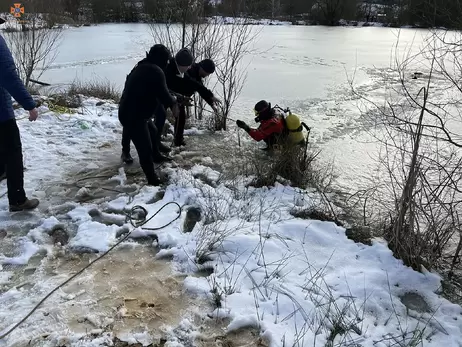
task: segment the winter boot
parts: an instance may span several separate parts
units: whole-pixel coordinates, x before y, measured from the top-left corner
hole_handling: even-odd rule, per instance
[[[160,151],[161,152],[165,153],[169,153],[171,150],[171,148],[165,145],[161,142],[159,142],[158,147]]]
[[[174,145],[175,147],[186,146],[186,141],[185,143],[184,139],[179,140],[178,141],[176,140],[174,141]]]
[[[148,181],[147,185],[152,186],[159,186],[161,183],[160,179],[156,176],[157,177],[154,177],[150,179],[148,179]]]
[[[130,154],[131,153],[126,153],[122,152],[121,158],[124,163],[127,164],[132,164],[134,160],[133,159]]]
[[[162,155],[156,155],[158,156],[154,156],[153,159],[154,163],[161,164],[159,163],[169,162],[173,160],[172,158]]]
[[[39,200],[37,199],[26,199],[22,204],[10,205],[9,208],[10,212],[18,212],[26,210],[32,210],[36,208],[39,204]]]

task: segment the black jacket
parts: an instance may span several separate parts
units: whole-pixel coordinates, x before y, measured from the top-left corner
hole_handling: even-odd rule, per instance
[[[168,88],[172,91],[179,94],[190,97],[197,92],[208,104],[212,104],[213,92],[208,89],[203,85],[202,78],[199,77],[198,70],[199,66],[197,64],[193,64],[189,70],[181,77],[174,59],[171,59],[165,71],[167,83]],[[197,73],[190,74],[191,70],[197,71]]]
[[[131,120],[148,119],[152,117],[159,103],[163,104],[166,108],[172,107],[176,102],[175,98],[170,94],[166,84],[166,79],[164,73],[160,67],[144,58],[134,68],[127,77],[119,106],[119,118],[122,124],[127,121]]]

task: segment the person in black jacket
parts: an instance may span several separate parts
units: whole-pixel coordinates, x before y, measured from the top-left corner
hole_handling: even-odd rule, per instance
[[[180,106],[180,112],[182,108],[181,105],[187,105],[190,99],[172,90],[176,90],[183,89],[178,85],[184,83],[183,75],[189,68],[193,61],[192,55],[188,49],[183,49],[178,52],[174,59],[170,54],[169,59],[168,67],[164,69],[166,74],[169,73],[169,78],[167,81],[167,86],[171,89],[170,93],[176,97]],[[161,136],[166,120],[166,111],[164,106],[160,103],[155,110],[154,115],[155,121],[149,120],[148,125],[152,130],[154,126],[157,130],[157,136],[152,138],[153,141],[157,140],[155,147],[159,149],[159,151],[166,153],[170,152],[170,148],[161,143]],[[126,130],[122,134],[122,159],[126,164],[130,164],[134,161],[130,154],[130,144],[131,138]],[[178,76],[172,76],[170,71],[172,66],[175,66],[174,73],[178,73]],[[170,88],[173,80],[174,88]]]
[[[204,86],[203,82],[203,78],[207,77],[215,71],[215,65],[211,59],[205,59],[198,63],[193,63],[193,59],[192,55],[185,54],[190,50],[184,49],[178,52],[175,58],[170,60],[166,70],[166,78],[169,89],[184,96],[189,98],[197,92],[216,112],[217,110],[216,106],[219,101],[209,89]],[[179,117],[175,120],[174,143],[175,146],[184,146],[185,144],[183,136],[186,118],[186,110],[185,106],[180,106],[180,110]]]
[[[154,162],[162,162],[168,159],[160,153],[157,145],[157,130],[154,124],[150,120],[159,104],[171,109],[175,117],[178,117],[179,109],[177,103],[176,98],[170,94],[166,84],[165,76],[163,71],[166,67],[170,56],[170,52],[163,44],[155,44],[150,50],[146,58],[140,61],[130,73],[127,77],[119,106],[119,120],[130,138],[133,142],[138,153],[140,164],[146,176],[149,185],[158,185],[160,182],[154,170]]]
[[[175,54],[175,57],[170,59],[165,72],[166,76],[167,85],[171,91],[179,95],[188,96],[188,83],[187,76],[185,79],[185,74],[195,60],[189,49],[183,48]],[[186,117],[186,105],[180,105],[180,110],[179,117],[175,118],[174,131],[174,146],[180,146],[178,139],[177,133],[179,118],[185,121]],[[164,125],[165,121],[165,117],[160,117],[156,119],[156,125],[160,127]]]
[[[170,57],[165,72],[166,82],[171,94],[173,94],[178,98],[179,108],[179,116],[175,118],[175,131],[174,146],[186,145],[183,138],[186,116],[186,107],[190,97],[196,92],[217,112],[216,104],[220,102],[210,90],[203,85],[203,79],[215,71],[215,65],[212,60],[206,59],[197,64],[193,63],[194,59],[189,49],[183,48],[174,57]],[[163,145],[160,141],[161,132],[164,127],[166,119],[166,112],[163,105],[159,104],[155,111],[155,127],[157,130],[157,148],[163,152],[167,152],[171,149]],[[125,132],[122,137],[122,158],[125,163],[130,164],[133,160],[130,155],[130,136]],[[149,126],[152,127],[151,121]]]

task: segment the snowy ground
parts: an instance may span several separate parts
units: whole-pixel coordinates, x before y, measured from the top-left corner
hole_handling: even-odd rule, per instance
[[[274,25],[278,26],[283,25],[314,25],[314,22],[310,21],[300,20],[293,22],[266,18],[256,19],[235,17],[217,16],[206,18],[214,23],[229,24],[244,23],[248,25]],[[340,26],[369,27],[388,27],[390,24],[379,22],[351,21],[342,19],[338,22]],[[8,22],[0,29],[19,30],[21,27],[14,16],[8,13],[0,13],[0,15]],[[36,26],[43,26],[47,24],[39,19],[36,24]],[[55,27],[67,28],[70,26],[68,25],[58,25]],[[413,28],[409,24],[401,27],[404,28]]]
[[[50,346],[111,346],[115,334],[121,339],[146,345],[164,338],[167,346],[184,346],[205,338],[199,328],[219,318],[227,322],[225,333],[242,328],[256,328],[269,346],[415,346],[421,337],[425,346],[462,346],[462,309],[439,296],[441,283],[438,275],[428,272],[418,273],[403,265],[379,239],[370,246],[357,244],[346,238],[344,229],[332,223],[293,218],[294,211],[308,210],[319,205],[319,197],[314,193],[279,184],[273,187],[254,188],[248,185],[252,178],[224,176],[214,169],[214,156],[194,147],[175,155],[175,162],[162,168],[169,181],[162,187],[143,187],[137,163],[130,169],[122,167],[119,162],[120,127],[116,115],[116,106],[107,102],[97,107],[98,100],[88,99],[78,114],[56,116],[43,105],[41,119],[34,123],[27,122],[25,110],[16,111],[21,131],[26,168],[26,190],[42,199],[40,209],[36,212],[9,214],[5,196],[0,199],[0,227],[2,231],[0,286],[0,334],[14,325],[51,289],[97,257],[93,252],[104,252],[130,230],[132,234],[113,255],[56,293],[21,326],[1,342],[0,346]],[[132,228],[123,214],[136,204],[145,207],[151,216],[169,201],[182,205],[181,217],[164,229],[155,231]],[[80,189],[72,184],[76,179],[103,173],[105,177],[91,182],[99,187],[106,186],[128,193],[108,192],[91,197],[98,189]],[[236,131],[224,134],[229,153],[224,158],[237,166],[246,158],[237,145]],[[169,205],[144,227],[154,228],[172,221],[179,212],[177,206]],[[202,218],[190,233],[184,233],[186,215],[190,207],[200,208]],[[210,140],[202,131],[188,131],[192,143],[207,139],[209,151],[214,151]],[[68,230],[69,239],[64,246],[54,245],[56,229]],[[0,195],[5,192],[5,181],[0,186]],[[130,302],[141,302],[135,311]],[[162,329],[153,333],[153,323]],[[174,301],[181,302],[180,308],[173,305]]]

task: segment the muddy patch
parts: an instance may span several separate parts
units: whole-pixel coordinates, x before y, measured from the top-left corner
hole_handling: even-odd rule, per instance
[[[29,259],[27,263],[21,258],[26,252],[26,236],[30,229],[34,228],[36,224],[27,224],[23,226],[10,226],[2,230],[1,233],[2,237],[0,241],[0,294],[5,292],[14,287],[18,288],[28,286],[27,281],[27,277],[35,272],[35,269],[40,265],[41,261],[46,257],[46,250],[40,250],[34,253]]]
[[[244,327],[240,329],[226,333],[226,328],[231,321],[228,319],[207,319],[202,322],[200,326],[200,332],[194,342],[195,345],[199,347],[268,347],[270,342],[266,339],[261,337],[259,327]]]
[[[43,202],[44,206],[52,209],[53,207],[67,204],[71,201],[77,203],[83,203],[87,202],[96,203],[100,203],[112,200],[122,194],[131,195],[136,193],[140,185],[145,185],[144,176],[139,164],[135,163],[127,167],[121,163],[119,158],[112,153],[99,153],[98,159],[90,160],[90,164],[86,163],[77,164],[69,169],[61,182],[56,182],[52,185],[45,185],[43,188],[46,198]]]
[[[432,311],[429,305],[426,301],[420,294],[412,292],[408,292],[399,297],[401,301],[404,305],[405,305],[407,309],[413,310],[420,313],[431,313]]]
[[[186,276],[172,274],[170,261],[155,259],[156,249],[152,246],[128,242],[107,255],[62,289],[59,295],[67,301],[60,308],[60,320],[65,324],[67,334],[93,332],[99,336],[105,333],[112,333],[117,346],[142,346],[136,342],[128,342],[127,337],[148,333],[150,346],[161,346],[167,341],[182,341],[187,345],[202,347],[224,346],[228,347],[259,346],[268,346],[265,340],[261,339],[258,327],[248,327],[226,334],[226,328],[230,322],[228,319],[212,319],[206,315],[214,310],[210,302],[190,296],[184,289],[183,281]],[[67,254],[45,265],[45,273],[49,276],[65,275],[66,278],[76,273],[98,256],[94,254]],[[196,327],[192,330],[184,331],[182,322],[186,317]]]
[[[164,260],[155,259],[155,249],[151,246],[132,244],[115,250],[96,263],[87,271],[88,275],[80,280],[75,280],[62,290],[65,294],[87,303],[85,311],[80,304],[69,306],[65,316],[70,330],[77,333],[82,333],[94,329],[101,329],[114,332],[115,336],[145,331],[149,331],[151,336],[162,336],[161,325],[176,326],[180,322],[188,308],[192,305],[199,305],[183,291],[183,278],[172,275],[170,263]],[[97,256],[89,254],[82,254],[64,259],[53,270],[53,274],[72,274],[78,271]]]

